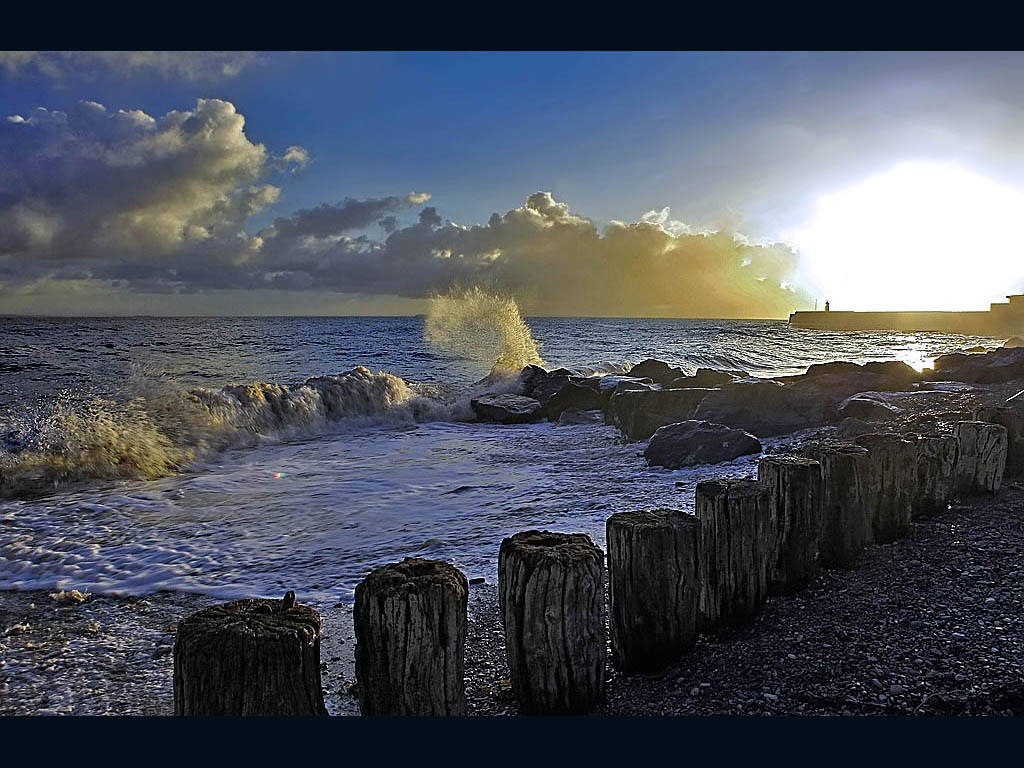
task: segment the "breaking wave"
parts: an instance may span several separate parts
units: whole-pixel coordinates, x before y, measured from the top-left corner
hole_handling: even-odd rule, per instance
[[[185,390],[152,380],[141,387],[141,395],[122,402],[96,397],[76,401],[69,392],[62,393],[46,406],[0,426],[0,494],[13,495],[43,493],[63,485],[91,480],[154,479],[180,471],[190,464],[224,449],[322,431],[337,423],[425,422],[465,418],[468,403],[445,401],[437,390],[408,383],[399,377],[360,366],[346,373],[312,378],[295,388],[267,382]]]

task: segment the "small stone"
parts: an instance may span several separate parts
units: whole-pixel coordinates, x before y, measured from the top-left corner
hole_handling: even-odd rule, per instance
[[[900,695],[906,692],[905,688],[899,685],[890,685],[889,694],[893,696]]]
[[[776,695],[771,693],[763,693],[764,698],[772,702],[777,702],[780,698]]]
[[[923,622],[919,620],[914,620],[910,622],[910,627],[913,629],[919,629],[923,626]]]
[[[959,640],[965,639],[965,635],[962,633],[957,632],[953,632],[952,635],[953,638]]]
[[[996,599],[991,597],[985,599],[985,604],[990,606],[995,604],[996,603]]]

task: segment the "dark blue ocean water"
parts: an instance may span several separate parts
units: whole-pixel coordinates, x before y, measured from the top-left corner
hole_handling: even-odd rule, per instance
[[[413,554],[450,559],[472,576],[494,579],[500,538],[530,527],[585,531],[603,546],[605,517],[616,511],[662,505],[692,507],[693,485],[710,474],[745,475],[753,470],[752,458],[710,468],[673,471],[647,468],[640,445],[625,443],[611,426],[542,424],[507,427],[460,422],[451,404],[487,373],[501,350],[502,334],[478,319],[460,344],[441,346],[425,341],[423,317],[393,318],[0,318],[0,417],[13,445],[60,446],[55,461],[89,466],[68,485],[57,485],[40,497],[0,501],[0,588],[56,588],[138,594],[169,588],[224,596],[277,595],[289,587],[315,603],[350,599],[353,587],[372,566]],[[819,332],[788,328],[784,321],[534,318],[526,320],[547,366],[635,363],[650,356],[692,369],[701,366],[742,369],[759,376],[800,373],[813,363],[836,359],[857,361],[899,359],[921,368],[943,352],[1000,341],[938,334]],[[397,376],[372,378],[373,406],[365,416],[322,425],[305,410],[285,429],[278,419],[250,424],[244,441],[228,441],[226,450],[201,452],[169,476],[141,480],[132,468],[173,451],[187,429],[150,428],[150,419],[163,426],[185,392],[199,387],[214,397],[230,383],[271,382],[296,390],[310,377],[342,373],[358,365]],[[12,450],[0,453],[0,474],[18,456]]]

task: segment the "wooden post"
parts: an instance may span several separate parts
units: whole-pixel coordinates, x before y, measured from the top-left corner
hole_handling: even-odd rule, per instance
[[[872,532],[874,541],[881,543],[891,542],[905,535],[909,530],[914,502],[918,498],[917,443],[897,434],[866,434],[856,438],[855,443],[869,450],[870,470],[865,481],[865,491],[867,502],[872,510]]]
[[[285,715],[326,715],[320,676],[321,618],[312,607],[296,604],[294,593],[288,592],[284,600],[244,599],[209,607],[187,617],[179,623],[174,646],[174,706],[176,715],[278,716]]]
[[[355,658],[361,712],[365,715],[463,715],[467,712],[464,685],[464,654],[467,625],[468,582],[463,572],[443,561],[406,557],[402,562],[376,568],[356,587],[354,616],[356,641]]]
[[[696,489],[696,515],[700,521],[698,573],[701,588],[698,623],[701,633],[717,633],[746,624],[758,613],[767,594],[768,569],[772,544],[768,495],[755,480],[715,480],[699,482]]]
[[[1024,417],[1017,409],[1007,406],[981,406],[974,411],[974,420],[1003,425],[1007,429],[1008,437],[1008,447],[1004,478],[1009,479],[1021,479],[1024,475]]]
[[[933,515],[946,510],[950,499],[955,495],[957,452],[957,439],[952,437],[921,436],[916,443],[918,458],[917,464],[918,478],[918,493],[913,512],[914,517]]]
[[[821,534],[821,469],[819,461],[795,456],[766,456],[759,460],[757,473],[758,481],[768,494],[770,514],[770,529],[775,534],[768,570],[769,594],[777,595],[787,594],[804,588],[818,571],[818,552]]]
[[[833,446],[824,448],[820,452],[822,479],[822,537],[820,549],[820,559],[822,567],[829,568],[845,567],[851,564],[864,547],[871,543],[873,513],[865,494],[865,480],[870,470],[870,457],[867,449],[859,446]]]
[[[650,671],[663,668],[693,648],[697,638],[697,608],[699,593],[697,578],[697,549],[699,522],[695,517],[680,511],[663,509],[654,511],[626,512],[612,515],[606,522],[607,538],[612,647],[618,667],[625,671]]]
[[[606,650],[604,635],[605,612],[603,552],[586,535],[530,530],[504,539],[500,545],[498,566],[500,607],[504,621],[507,657],[513,688],[524,714],[584,714],[593,710],[603,699]]]
[[[993,493],[1000,488],[1005,467],[1008,445],[1007,429],[1003,426],[976,421],[961,421],[954,428],[954,436],[957,440],[956,488],[958,493],[966,495],[973,493]]]

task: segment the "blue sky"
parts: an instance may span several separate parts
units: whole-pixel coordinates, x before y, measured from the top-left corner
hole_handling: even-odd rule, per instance
[[[200,98],[225,101],[244,117],[244,138],[276,158],[295,145],[308,153],[308,163],[281,170],[247,171],[215,194],[233,200],[245,185],[270,183],[277,195],[250,206],[239,226],[250,237],[272,226],[275,219],[326,204],[426,193],[441,220],[484,226],[493,212],[503,215],[523,206],[528,196],[542,190],[600,230],[612,221],[632,224],[669,206],[668,220],[685,223],[693,232],[722,230],[761,244],[784,240],[812,217],[819,198],[906,162],[956,163],[1009,186],[1024,182],[1024,148],[1016,135],[1024,100],[1024,58],[1017,54],[885,53],[295,53],[262,53],[239,60],[236,71],[196,58],[187,70],[168,60],[44,56],[12,59],[0,68],[0,114],[28,117],[35,107],[70,113],[81,100],[98,102],[108,111],[139,110],[157,119],[172,110],[192,110]],[[89,294],[88,280],[108,281],[113,273],[95,268],[98,251],[68,256],[75,268],[19,270],[10,266],[14,259],[61,260],[60,238],[7,237],[36,245],[8,246],[6,296],[0,293],[0,307],[23,307],[29,296],[64,280]],[[89,214],[62,210],[62,194],[8,173],[0,178],[0,203],[23,204],[7,227],[40,227],[39,216],[50,216],[47,232],[78,218],[94,232],[127,213],[111,206]],[[115,290],[157,295],[253,290],[253,269],[245,279],[168,280],[167,269],[140,279],[122,277]],[[353,285],[306,270],[301,279],[283,280],[281,291],[320,290],[352,296],[398,296],[414,301],[427,284],[393,289],[385,280]],[[124,265],[153,261],[116,238],[120,275],[137,274]],[[51,144],[1,137],[12,153],[60,153]],[[371,221],[336,237],[368,236],[379,245],[385,238]],[[212,232],[209,199],[187,213]],[[392,211],[403,227],[417,223],[421,205]],[[500,263],[517,257],[515,249],[489,245]],[[262,263],[262,281],[290,270]],[[169,249],[164,260],[193,259],[195,254]],[[501,276],[498,283],[523,292],[522,281]],[[243,256],[223,256],[236,267]]]

